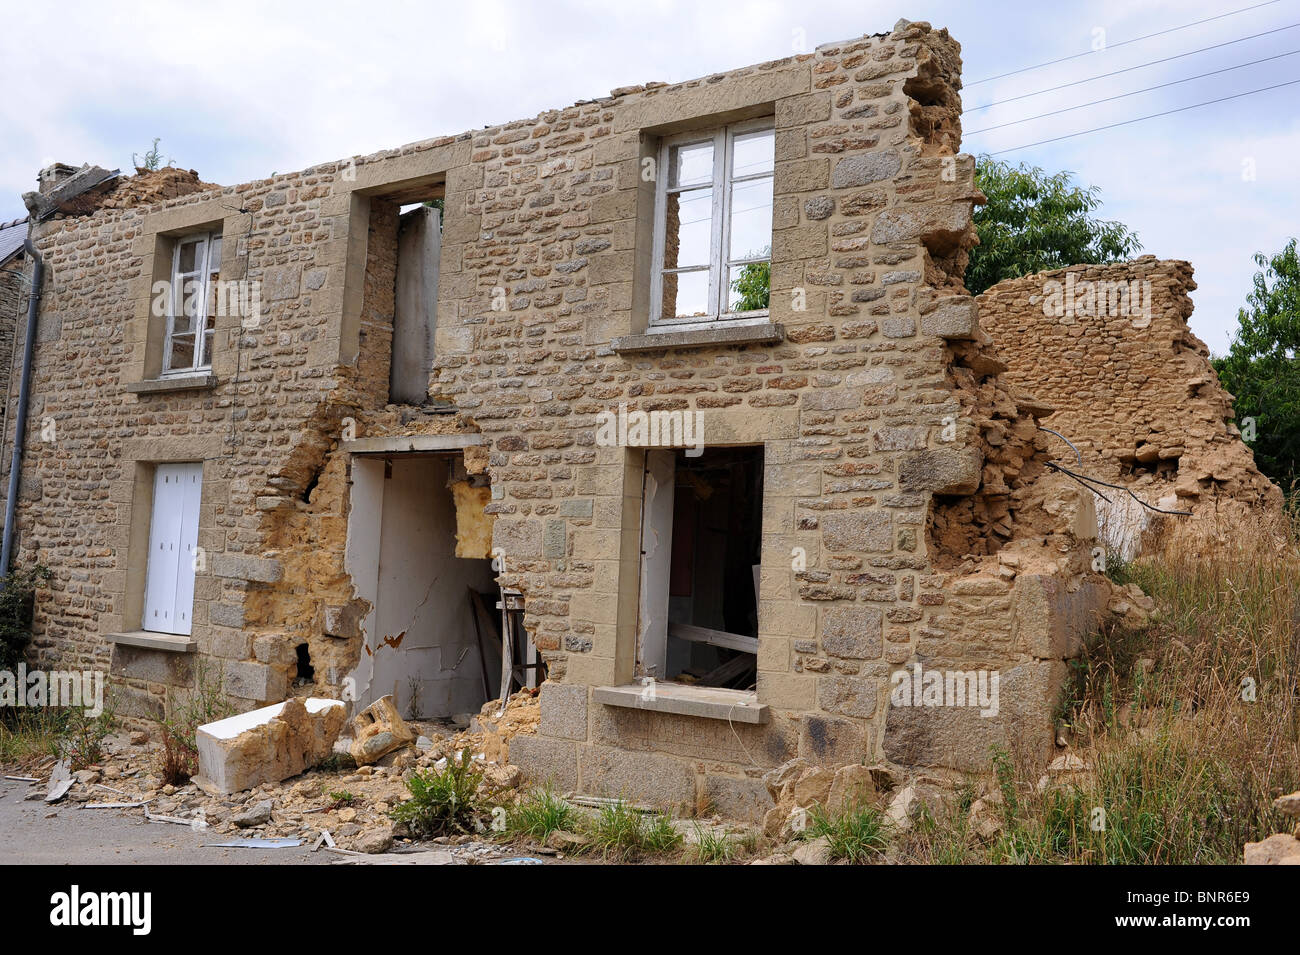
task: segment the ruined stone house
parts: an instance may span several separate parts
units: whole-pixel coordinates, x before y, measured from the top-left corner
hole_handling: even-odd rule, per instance
[[[1089,565],[1096,529],[1092,493],[1047,466],[1061,451],[1037,423],[1057,408],[1014,387],[1025,366],[1000,356],[962,282],[979,194],[960,144],[960,47],[945,31],[902,21],[894,30],[691,82],[635,86],[534,117],[225,188],[175,169],[116,178],[55,169],[28,198],[46,270],[17,524],[19,559],[54,571],[37,598],[35,657],[50,664],[108,667],[120,714],[156,719],[209,678],[243,709],[297,695],[341,697],[358,707],[391,692],[404,712],[429,718],[473,710],[498,692],[501,590],[518,592],[526,638],[520,681],[542,677],[540,735],[513,740],[510,760],[563,788],[760,816],[771,803],[759,776],[797,755],[826,764],[884,761],[913,770],[981,770],[994,742],[1045,759],[1065,668],[1107,604],[1110,584]],[[1167,461],[1180,423],[1166,416],[1156,458]],[[998,677],[996,706],[976,705],[991,673]],[[937,673],[942,706],[928,698]]]

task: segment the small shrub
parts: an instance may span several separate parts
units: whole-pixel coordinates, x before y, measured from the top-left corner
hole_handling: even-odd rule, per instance
[[[463,750],[459,757],[450,756],[443,771],[433,770],[415,773],[405,782],[412,798],[394,807],[389,814],[394,821],[405,824],[412,834],[421,838],[430,838],[452,833],[467,833],[475,831],[479,816],[487,807],[476,794],[483,773],[474,766],[472,757],[468,750]]]
[[[355,795],[348,791],[343,790],[341,791],[330,791],[325,794],[330,798],[332,804],[332,808],[337,808],[351,805],[355,799]]]
[[[890,827],[882,812],[873,806],[855,803],[834,814],[829,813],[820,805],[813,807],[809,824],[804,833],[804,839],[827,838],[831,860],[844,860],[852,864],[862,864],[882,855],[888,846]]]
[[[200,663],[195,668],[195,689],[184,703],[176,707],[171,718],[162,721],[160,735],[163,746],[160,756],[159,770],[164,783],[174,785],[185,784],[198,770],[197,730],[199,726],[233,715],[234,709],[224,696],[220,676],[213,677],[207,665]]]
[[[117,722],[112,708],[106,708],[95,717],[87,716],[82,708],[68,707],[59,714],[62,725],[61,734],[61,753],[70,760],[72,770],[81,769],[102,759],[103,755],[102,743],[106,736],[116,728]]]
[[[578,816],[573,807],[546,786],[532,791],[516,806],[511,809],[507,818],[507,831],[516,835],[526,835],[543,843],[554,831],[574,831],[578,826]]]

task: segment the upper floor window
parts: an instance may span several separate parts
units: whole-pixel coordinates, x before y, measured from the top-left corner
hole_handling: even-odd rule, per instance
[[[766,315],[769,303],[773,197],[774,135],[771,119],[759,119],[716,129],[664,138],[659,152],[654,255],[655,268],[651,311],[653,323],[686,323]]]
[[[163,360],[163,374],[180,374],[210,369],[214,336],[222,241],[220,233],[203,233],[178,238],[174,245],[166,336]]]

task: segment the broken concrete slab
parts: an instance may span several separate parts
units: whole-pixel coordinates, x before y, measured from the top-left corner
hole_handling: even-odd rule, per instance
[[[346,718],[345,706],[341,701],[315,698],[292,698],[286,701],[198,727],[199,772],[193,782],[210,794],[230,794],[294,776],[315,765],[329,755]]]

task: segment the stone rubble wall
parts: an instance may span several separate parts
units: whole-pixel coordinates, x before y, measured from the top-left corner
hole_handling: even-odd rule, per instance
[[[1232,396],[1222,388],[1208,359],[1209,348],[1191,331],[1193,272],[1190,263],[1145,256],[1130,262],[1055,270],[998,283],[979,297],[981,323],[1008,368],[1007,376],[1019,389],[1055,410],[1041,422],[1068,438],[1082,454],[1081,473],[1126,486],[1146,502],[1169,510],[1188,510],[1209,518],[1225,510],[1279,509],[1282,493],[1257,468],[1232,413]],[[1097,501],[1109,549],[1129,560],[1139,552],[1143,536],[1151,543],[1183,519],[1154,516],[1119,491],[1106,491],[1112,502]],[[1131,291],[1126,312],[1120,300],[1085,298],[1103,287],[1117,288],[1121,283]],[[1070,467],[1077,459],[1068,446],[1053,437],[1053,459]],[[1151,294],[1138,305],[1138,294],[1148,286]]]

